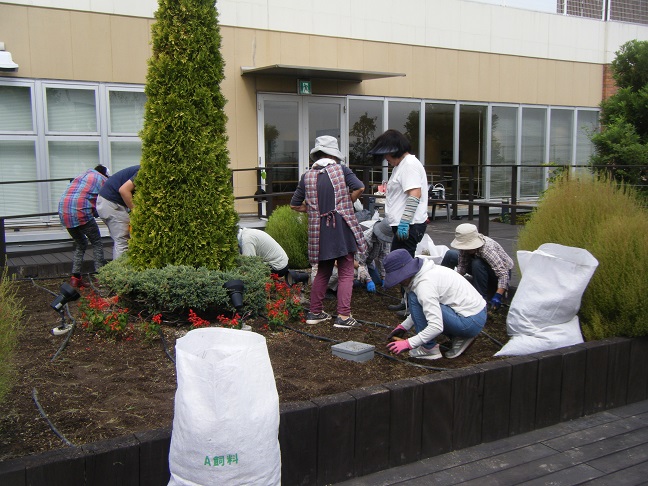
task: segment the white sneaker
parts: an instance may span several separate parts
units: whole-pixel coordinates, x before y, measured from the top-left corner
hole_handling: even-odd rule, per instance
[[[429,349],[422,346],[417,347],[409,351],[409,357],[413,358],[430,360],[434,360],[439,359],[443,357],[438,344],[436,344],[433,348]]]

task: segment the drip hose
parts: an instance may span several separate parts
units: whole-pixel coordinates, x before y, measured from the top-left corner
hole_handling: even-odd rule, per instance
[[[482,329],[481,333],[501,348],[505,347],[504,346],[504,344],[503,344],[494,338],[484,331]]]
[[[175,359],[170,353],[168,346],[161,328],[158,328],[158,333],[161,339],[164,351],[168,358],[174,363],[176,363]]]
[[[51,294],[55,296],[58,296],[58,294],[42,286],[35,283],[35,279],[33,278],[29,278],[29,279],[35,287],[41,288],[42,289]]]
[[[69,311],[68,305],[66,303],[65,310],[69,317],[72,322],[72,325],[70,330],[67,334],[63,342],[59,348],[50,361],[53,362],[63,350],[64,350],[72,336],[76,327],[76,321],[71,315]]]
[[[33,388],[32,393],[32,397],[35,404],[40,414],[46,421],[54,433],[58,437],[68,446],[75,446],[71,442],[66,439],[56,428],[49,419],[47,415],[39,403],[36,388]]]
[[[429,370],[436,371],[447,371],[450,369],[444,368],[427,366],[415,363],[402,359],[397,358],[384,353],[378,351],[374,351],[374,353],[385,358],[402,363],[412,366]],[[309,337],[324,341],[331,342],[338,344],[343,341],[336,340],[322,336],[315,335],[307,332],[296,329],[285,324],[281,326],[290,330]],[[266,316],[259,316],[266,319]]]
[[[376,290],[376,294],[388,297],[389,298],[399,301],[403,300],[402,299],[402,297],[397,297],[386,293],[382,291]]]

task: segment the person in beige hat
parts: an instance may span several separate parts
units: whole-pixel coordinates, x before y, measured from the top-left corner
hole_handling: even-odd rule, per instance
[[[323,303],[330,278],[336,264],[338,273],[337,304],[337,316],[334,322],[334,327],[343,328],[352,328],[360,325],[351,315],[351,299],[354,275],[354,257],[356,252],[364,252],[366,248],[363,232],[354,213],[353,203],[364,192],[364,185],[349,168],[340,164],[344,158],[338,148],[337,138],[330,136],[321,136],[316,138],[314,147],[310,152],[313,165],[301,178],[290,203],[291,208],[296,211],[308,213],[308,251],[310,263],[318,269],[312,285],[310,296],[310,308],[306,318],[306,324],[317,324],[328,320],[332,317],[323,310]]]
[[[502,298],[508,289],[514,262],[498,242],[479,233],[475,224],[465,223],[457,226],[454,239],[451,244],[454,249],[446,252],[441,265],[450,268],[456,268],[457,272],[462,275],[471,274],[473,285],[486,301],[490,302],[491,310],[497,310],[501,306]]]

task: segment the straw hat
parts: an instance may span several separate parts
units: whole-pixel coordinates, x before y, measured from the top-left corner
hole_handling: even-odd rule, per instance
[[[452,247],[460,250],[470,250],[479,248],[484,245],[483,235],[479,234],[477,227],[473,224],[465,223],[457,226],[455,233],[455,238],[451,244]]]

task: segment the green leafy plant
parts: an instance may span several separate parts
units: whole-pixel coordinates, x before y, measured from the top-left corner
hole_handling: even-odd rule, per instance
[[[648,335],[648,322],[645,318],[648,312],[648,301],[645,297],[648,292],[648,212],[633,189],[605,178],[584,177],[560,179],[545,192],[530,220],[520,232],[518,239],[518,249],[533,251],[544,243],[550,242],[586,249],[598,260],[599,264],[583,296],[579,314],[584,335],[588,339],[598,339],[614,336],[624,336],[631,337]]]
[[[13,365],[13,358],[18,341],[19,333],[19,324],[24,312],[24,308],[22,304],[22,300],[17,297],[17,290],[15,286],[15,282],[8,276],[8,267],[5,266],[0,277],[0,402],[2,402],[12,387],[15,377]]]
[[[129,249],[132,267],[138,269],[162,268],[168,265],[223,270],[234,268],[238,252],[236,233],[238,216],[235,210],[227,145],[225,103],[220,87],[224,77],[224,62],[220,51],[221,37],[214,0],[159,0],[152,29],[152,55],[149,60],[145,92],[147,96],[143,128],[140,134],[142,141],[141,167],[135,182],[134,210],[131,215],[132,233]]]
[[[305,213],[300,213],[291,209],[289,205],[280,206],[274,210],[268,220],[266,227],[266,232],[275,239],[286,252],[289,257],[289,267],[302,269],[309,267],[308,252],[308,219]]]
[[[113,340],[132,340],[134,336],[134,327],[129,321],[128,308],[123,308],[118,305],[118,297],[105,298],[92,291],[81,298],[79,305],[80,313],[80,325],[85,330]]]

